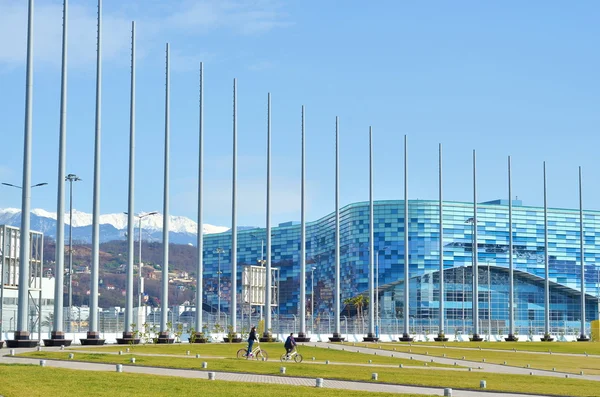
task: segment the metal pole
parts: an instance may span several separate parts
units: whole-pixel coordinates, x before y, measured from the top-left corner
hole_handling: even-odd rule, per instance
[[[232,240],[231,263],[232,270],[231,273],[231,281],[232,285],[231,292],[231,320],[232,332],[236,333],[236,312],[237,272],[237,210],[236,206],[237,192],[237,82],[234,78],[233,85],[233,144],[232,187]]]
[[[3,333],[4,331],[3,326],[4,304],[3,306],[4,296],[4,275],[5,271],[4,266],[0,270],[0,341],[4,340],[3,339]],[[4,264],[4,257],[8,251],[7,249],[10,244],[10,238],[7,234],[7,229],[5,225],[0,226],[0,233],[3,237],[1,248],[2,248],[2,254],[0,254],[0,263]]]
[[[490,269],[489,260],[487,263],[488,283],[488,341],[492,340],[491,339],[491,315],[492,311],[491,294],[491,284]]]
[[[508,184],[509,206],[509,331],[508,340],[518,340],[514,335],[514,275],[513,252],[513,238],[512,215],[512,190],[511,167],[511,158],[509,155],[508,160]]]
[[[315,334],[314,333],[314,267],[312,267],[311,270],[311,333]]]
[[[479,319],[478,288],[478,259],[477,250],[478,246],[477,231],[477,199],[476,176],[476,153],[473,149],[473,216],[472,250],[473,270],[472,268],[473,276],[473,291],[472,295],[473,301],[473,341],[480,341],[479,332]]]
[[[300,264],[300,333],[298,337],[305,338],[306,332],[306,263],[306,230],[305,207],[305,109],[302,105],[301,130],[301,219]]]
[[[445,336],[444,330],[445,312],[444,301],[445,297],[444,280],[444,265],[443,220],[443,195],[442,156],[442,145],[440,142],[439,147],[439,232],[440,236],[439,241],[439,274],[440,292],[439,305],[439,327],[438,338],[444,338]]]
[[[73,285],[72,280],[73,276],[72,257],[72,224],[73,202],[73,184],[74,180],[69,177],[70,193],[70,198],[69,202],[70,206],[69,227],[69,284],[68,288],[69,298],[68,296],[69,314],[68,316],[69,320],[69,332],[72,332],[72,303]]]
[[[401,340],[406,341],[412,341],[409,331],[409,320],[410,322],[409,314],[410,310],[409,293],[409,285],[410,281],[409,274],[410,267],[409,258],[409,231],[408,208],[409,204],[408,199],[408,172],[407,149],[407,137],[405,134],[404,139],[404,306],[405,304],[404,313],[404,330]]]
[[[463,335],[465,331],[465,277],[466,265],[462,267],[462,302],[461,306],[462,318],[462,331]]]
[[[143,289],[142,260],[142,217],[143,216],[139,215],[139,232],[138,230],[139,238],[139,249],[138,260],[139,264],[138,269],[139,273],[138,278],[139,278],[138,293],[138,307],[140,308],[142,307]]]
[[[581,330],[579,340],[584,341],[590,340],[586,337],[585,329],[585,317],[586,313],[585,308],[585,267],[584,244],[584,223],[583,212],[582,189],[582,171],[580,165],[579,170],[579,195],[580,229],[580,244],[581,276]]]
[[[203,292],[203,211],[203,64],[201,61],[200,68],[199,121],[199,160],[198,183],[198,212],[197,251],[198,260],[197,265],[197,278],[196,301],[196,333],[199,334],[202,330],[202,314]]]
[[[379,298],[378,294],[379,280],[379,251],[374,251],[375,257],[375,311],[376,321],[375,321],[377,328],[376,336],[380,336],[378,335],[381,334],[380,320],[379,317]]]
[[[220,297],[221,299],[220,290],[221,284],[220,279],[221,275],[220,264],[220,256],[223,251],[221,248],[217,248],[218,260],[218,269],[217,273],[218,277],[218,304],[217,315],[218,313],[217,320],[220,325],[220,316],[221,306]]]
[[[166,85],[165,94],[165,134],[164,157],[164,179],[163,202],[163,252],[162,283],[161,312],[160,336],[164,339],[168,339],[169,335],[167,331],[168,311],[168,295],[169,241],[169,163],[170,137],[170,52],[169,43],[166,43],[166,70],[165,81]]]
[[[376,339],[375,330],[375,311],[374,278],[374,219],[373,186],[373,160],[372,137],[372,128],[369,126],[369,245],[369,304],[371,308],[369,311],[369,328],[366,340],[371,340]]]
[[[549,309],[550,305],[549,290],[549,265],[548,242],[548,234],[547,191],[546,168],[546,163],[544,160],[543,165],[543,171],[544,193],[544,252],[545,274],[545,308],[544,312],[545,326],[545,338],[548,339],[550,338],[550,324]]]
[[[93,201],[92,240],[92,258],[91,281],[90,309],[88,339],[99,339],[98,326],[98,289],[99,267],[99,245],[100,233],[99,229],[100,207],[100,171],[101,149],[101,106],[102,66],[101,62],[102,16],[102,0],[98,0],[97,68],[96,81],[96,105],[95,128],[94,180]]]
[[[31,159],[32,119],[33,58],[33,9],[34,5],[33,0],[29,0],[28,23],[27,54],[26,89],[24,140],[23,176],[22,193],[21,224],[20,233],[20,250],[18,304],[17,329],[14,338],[16,340],[23,339],[28,340],[30,336],[28,329],[28,315],[29,303],[28,299],[30,256],[30,223]]]
[[[134,188],[135,182],[134,178],[135,172],[135,84],[135,24],[133,20],[132,25],[131,48],[131,66],[130,121],[129,169],[128,206],[128,224],[127,233],[128,255],[127,278],[126,301],[125,320],[123,338],[132,338],[133,310],[133,292],[134,284],[133,277],[135,253],[134,248],[135,228],[134,221]]]
[[[271,96],[268,92],[267,117],[267,181],[266,204],[266,250],[267,254],[266,265],[266,283],[265,304],[264,308],[265,314],[265,327],[263,335],[266,339],[270,338],[271,320],[271,292],[272,285],[271,268],[271,222],[270,217],[271,213],[270,204],[271,182]]]
[[[334,303],[335,327],[333,335],[333,339],[341,340],[340,329],[340,242],[341,238],[340,233],[340,220],[339,197],[339,117],[336,116],[336,137],[335,160],[335,239],[336,237],[335,246],[335,290]]]
[[[68,1],[64,0],[63,5],[62,59],[61,76],[60,130],[59,137],[59,151],[57,197],[57,224],[56,247],[56,261],[54,307],[53,332],[51,334],[51,339],[64,339],[63,324],[63,310],[64,262],[64,201],[66,157],[66,124],[67,82],[67,31]]]

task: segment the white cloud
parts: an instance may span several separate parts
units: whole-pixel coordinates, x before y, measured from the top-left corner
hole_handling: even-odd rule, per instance
[[[196,37],[214,30],[223,29],[243,35],[263,33],[272,29],[289,25],[278,1],[272,0],[259,0],[251,2],[228,0],[170,0],[168,7],[162,2],[145,1],[143,6],[133,3],[118,3],[117,9],[110,3],[104,5],[102,41],[103,60],[128,64],[131,33],[131,20],[137,20],[138,57],[145,54],[144,46],[154,46],[157,41],[172,41],[174,35],[179,35]],[[69,4],[68,58],[70,67],[94,65],[96,57],[97,9],[94,2]],[[27,1],[0,0],[0,37],[11,39],[0,40],[0,67],[13,68],[26,62],[27,22]],[[48,63],[58,67],[61,61],[62,35],[62,1],[48,0],[35,5],[34,14],[34,57],[37,62]],[[207,54],[187,55],[197,61]]]

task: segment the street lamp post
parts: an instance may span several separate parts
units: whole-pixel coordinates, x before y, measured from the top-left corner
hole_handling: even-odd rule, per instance
[[[139,267],[139,288],[138,307],[142,306],[143,295],[144,293],[143,274],[142,270],[143,266],[142,257],[142,220],[146,217],[158,214],[158,212],[154,211],[148,213],[142,214],[138,214],[137,216],[139,220],[138,226],[139,242],[139,251],[138,255]]]
[[[72,224],[73,202],[73,182],[81,181],[81,178],[74,174],[68,174],[64,179],[69,182],[69,207],[70,205],[69,214],[69,267],[68,274],[69,278],[68,291],[68,301],[69,311],[68,315],[69,325],[69,332],[72,332],[72,295],[73,291],[72,276],[73,272],[72,263]]]

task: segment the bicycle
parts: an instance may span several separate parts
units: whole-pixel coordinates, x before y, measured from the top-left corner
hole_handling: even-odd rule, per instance
[[[281,355],[280,359],[282,362],[291,361],[292,359],[297,363],[301,363],[303,359],[303,356],[296,350],[298,349],[294,349],[293,351],[289,353],[285,353]]]
[[[267,361],[268,359],[268,353],[260,348],[260,344],[257,342],[254,349],[251,351],[249,359],[250,358],[254,358],[258,360]],[[237,351],[237,357],[238,359],[247,358],[248,354],[248,352],[247,348],[242,348]]]

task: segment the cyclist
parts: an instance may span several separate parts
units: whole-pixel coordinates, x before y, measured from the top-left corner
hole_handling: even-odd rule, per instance
[[[248,359],[251,357],[252,353],[252,348],[254,341],[258,341],[258,339],[256,335],[256,327],[254,326],[252,326],[249,336],[248,341],[248,345],[246,358]]]
[[[296,346],[296,342],[293,336],[293,333],[290,333],[285,342],[284,346],[286,350],[287,356],[289,359],[289,354],[293,351]]]

